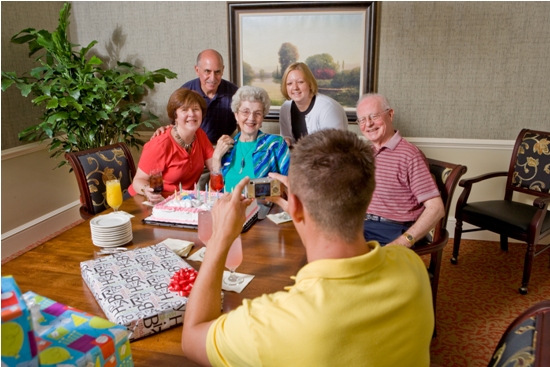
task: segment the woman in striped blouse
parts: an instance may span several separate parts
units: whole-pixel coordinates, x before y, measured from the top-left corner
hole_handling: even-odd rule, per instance
[[[262,88],[250,86],[244,86],[239,88],[233,97],[231,107],[241,131],[233,138],[227,135],[222,136],[218,141],[213,157],[213,172],[219,171],[223,174],[225,181],[225,191],[230,193],[233,188],[243,177],[247,176],[251,179],[267,177],[269,172],[273,172],[287,175],[288,171],[290,154],[289,149],[283,138],[279,135],[265,134],[260,130],[264,117],[270,109],[270,100],[266,91]]]

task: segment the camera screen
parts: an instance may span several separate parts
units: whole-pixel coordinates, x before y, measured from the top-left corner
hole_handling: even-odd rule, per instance
[[[263,183],[259,184],[256,184],[255,187],[255,196],[257,197],[266,196],[270,196],[271,192],[271,184],[269,183]]]

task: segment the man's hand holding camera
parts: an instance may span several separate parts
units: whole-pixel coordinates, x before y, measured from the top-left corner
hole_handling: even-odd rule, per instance
[[[288,177],[277,173],[269,173],[268,176],[273,179],[277,180],[281,183],[280,192],[280,196],[274,196],[266,197],[266,199],[281,207],[283,211],[288,212],[288,208],[287,195],[286,190],[288,190]]]

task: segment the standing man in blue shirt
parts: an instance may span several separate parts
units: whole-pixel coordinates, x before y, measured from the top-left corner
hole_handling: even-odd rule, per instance
[[[203,120],[201,127],[206,133],[214,146],[223,134],[231,136],[235,130],[237,126],[234,114],[231,109],[231,100],[238,88],[236,85],[222,78],[224,70],[224,63],[221,54],[211,48],[203,51],[198,55],[195,67],[195,71],[198,77],[185,83],[182,87],[196,91],[204,98],[207,104],[207,113]]]

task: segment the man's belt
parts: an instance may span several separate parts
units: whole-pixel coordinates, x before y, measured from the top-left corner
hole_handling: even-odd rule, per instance
[[[389,219],[379,216],[371,214],[366,214],[365,219],[365,220],[369,220],[377,222],[386,222],[404,226],[411,226],[416,222],[412,221],[406,222],[401,222]]]

